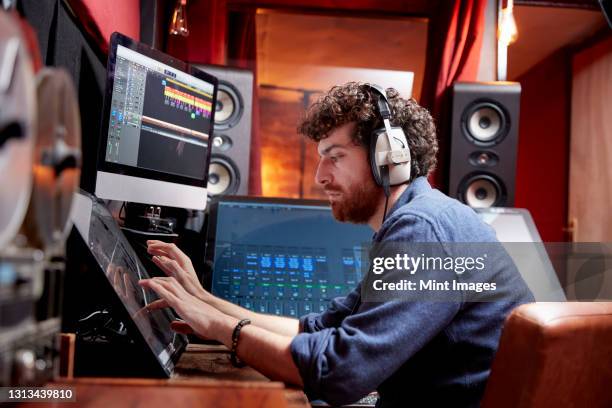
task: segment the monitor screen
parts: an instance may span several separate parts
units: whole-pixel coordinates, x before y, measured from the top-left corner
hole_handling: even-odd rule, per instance
[[[175,319],[168,309],[147,310],[146,306],[158,298],[154,292],[143,288],[138,284],[139,280],[150,277],[110,213],[95,197],[82,192],[75,195],[74,207],[72,217],[76,228],[98,266],[99,272],[105,275],[108,285],[114,293],[115,300],[108,298],[108,307],[113,301],[122,305],[126,321],[124,323],[135,329],[131,336],[139,336],[148,349],[151,356],[157,363],[158,368],[168,376],[173,372],[174,366],[187,344],[187,337],[171,330],[171,322]],[[95,291],[102,291],[104,287],[95,287]]]
[[[485,222],[493,228],[499,241],[503,243],[504,247],[511,257],[524,280],[534,295],[536,301],[565,301],[566,299],[557,274],[538,232],[535,224],[528,210],[516,208],[479,208],[475,210]]]
[[[324,202],[303,200],[225,197],[212,206],[208,235],[207,258],[213,263],[212,293],[225,299],[257,312],[297,317],[312,312],[324,311],[332,298],[348,294],[361,281],[361,251],[371,240],[373,232],[368,226],[342,223],[335,220],[328,205]]]
[[[217,83],[215,78],[155,50],[115,33],[112,38],[107,73],[107,92],[105,101],[103,134],[99,152],[96,196],[103,198],[171,206],[202,209],[205,205],[206,197],[205,189],[210,155],[209,141],[212,135]]]
[[[482,210],[478,212],[483,220],[493,227],[496,232],[497,238],[502,242],[541,242],[539,234],[530,220],[524,213],[515,209],[504,211],[486,211]]]

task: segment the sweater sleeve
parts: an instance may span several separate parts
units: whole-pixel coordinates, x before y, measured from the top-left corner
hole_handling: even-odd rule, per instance
[[[331,327],[312,333],[299,333],[291,343],[291,352],[304,383],[304,389],[310,398],[322,399],[333,405],[343,405],[354,401],[372,391],[447,326],[457,312],[459,307],[457,303],[439,302],[412,302],[395,301],[382,303],[363,303],[358,313],[348,316],[339,327]]]
[[[361,284],[359,284],[356,288],[345,297],[338,297],[332,300],[327,310],[322,313],[312,313],[302,316],[299,320],[300,332],[304,332],[308,333],[317,332],[330,327],[339,327],[343,319],[355,310],[360,298]]]
[[[322,399],[333,405],[340,405],[352,402],[372,391],[436,336],[445,329],[457,313],[461,305],[457,302],[417,302],[395,301],[371,303],[359,302],[360,292],[351,294],[335,307],[342,310],[327,312],[317,317],[303,317],[305,330],[294,338],[291,344],[291,353],[304,383],[304,389],[310,398]],[[431,226],[419,217],[405,215],[393,223],[386,233],[385,240],[401,240],[417,242],[434,242],[438,240]],[[358,307],[352,306],[356,310],[349,311],[347,299],[357,296]],[[331,322],[335,324],[324,325]]]

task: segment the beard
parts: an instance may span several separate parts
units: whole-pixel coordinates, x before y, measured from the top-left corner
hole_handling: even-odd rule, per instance
[[[372,179],[368,178],[364,183],[359,183],[347,189],[341,188],[340,186],[330,185],[325,187],[325,192],[336,192],[342,194],[338,200],[331,201],[332,211],[335,219],[342,222],[349,222],[361,224],[366,223],[370,220],[377,210],[379,203],[378,199],[383,191],[382,187],[376,185]]]

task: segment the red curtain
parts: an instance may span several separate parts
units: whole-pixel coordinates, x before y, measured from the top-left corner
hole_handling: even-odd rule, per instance
[[[480,60],[480,55],[485,27],[485,18],[486,0],[458,0],[451,2],[441,2],[439,11],[431,18],[429,26],[425,74],[421,99],[421,104],[429,109],[434,117],[438,127],[439,151],[437,168],[430,177],[432,184],[447,192],[448,178],[448,167],[450,143],[449,129],[450,111],[450,88],[455,81],[476,81]]]
[[[69,0],[68,3],[71,8],[89,36],[95,41],[99,48],[106,54],[108,53],[110,35],[115,31],[120,32],[136,40],[140,38],[140,0],[114,0],[110,1],[88,0]]]

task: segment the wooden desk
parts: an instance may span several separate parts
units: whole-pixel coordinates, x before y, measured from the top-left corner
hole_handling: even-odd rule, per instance
[[[169,380],[153,379],[96,378],[60,379],[52,384],[56,386],[69,386],[73,388],[76,396],[76,403],[23,403],[18,406],[25,408],[46,407],[69,407],[106,408],[111,407],[154,408],[213,407],[218,408],[243,407],[247,408],[255,407],[303,408],[311,407],[301,389],[287,388],[284,383],[271,381],[253,369],[247,367],[239,369],[232,366],[229,362],[227,349],[222,346],[189,345],[179,362],[174,376]]]

